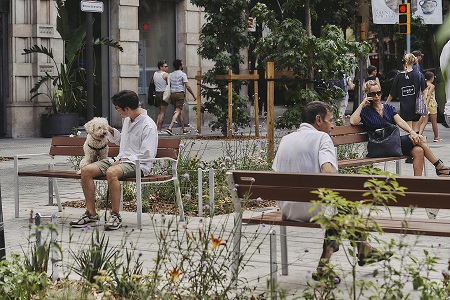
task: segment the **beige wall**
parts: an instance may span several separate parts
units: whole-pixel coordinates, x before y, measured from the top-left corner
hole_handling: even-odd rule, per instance
[[[9,54],[9,97],[7,105],[7,114],[8,122],[7,135],[14,138],[35,137],[40,136],[40,116],[50,104],[46,96],[40,96],[30,101],[30,91],[38,77],[46,71],[51,74],[55,72],[53,65],[44,55],[22,55],[23,49],[36,44],[52,48],[58,62],[63,62],[62,42],[56,30],[56,10],[54,0],[12,0]],[[119,41],[125,52],[113,50],[111,59],[112,95],[122,89],[131,89],[137,91],[139,74],[138,57],[138,44],[139,40],[138,19],[139,0],[110,0],[111,10],[111,38]],[[199,41],[199,30],[204,21],[202,11],[187,0],[183,0],[177,4],[178,52],[178,57],[183,60],[191,88],[196,94],[197,88],[195,77],[199,69],[203,73],[213,66],[211,62],[201,59],[197,52]],[[196,104],[188,92],[187,97],[188,106],[185,113],[187,118],[192,125],[196,125],[196,114],[192,109]],[[112,125],[119,126],[121,121],[113,110]]]

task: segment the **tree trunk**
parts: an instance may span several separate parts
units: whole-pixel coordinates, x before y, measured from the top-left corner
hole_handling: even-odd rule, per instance
[[[305,7],[305,20],[306,20],[305,24],[306,30],[308,37],[312,37],[311,20],[311,13],[310,0],[306,0]],[[314,77],[314,71],[313,67],[310,71],[309,78],[309,82],[306,87],[307,89],[312,90],[314,89],[314,83],[313,85]],[[313,53],[310,53],[309,57],[311,61],[313,58]]]

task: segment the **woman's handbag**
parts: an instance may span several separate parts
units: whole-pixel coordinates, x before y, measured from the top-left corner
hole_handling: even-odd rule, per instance
[[[165,101],[167,103],[171,102],[170,101],[170,93],[171,95],[170,88],[170,73],[167,79],[167,85],[163,94],[163,101]]]
[[[372,130],[368,130],[368,137],[369,141],[367,146],[368,152],[367,156],[372,158],[385,157],[395,157],[403,155],[401,145],[400,132],[398,126],[392,124],[388,122],[377,112],[374,112],[382,121],[386,126],[382,128]]]
[[[402,156],[401,144],[400,133],[399,128],[395,125],[389,124],[391,125],[372,131],[368,131],[368,135],[369,139],[367,147],[368,151],[367,156],[372,158],[385,157]]]
[[[418,114],[422,115],[426,115],[428,114],[428,110],[424,100],[422,91],[420,89],[419,92],[416,98],[416,108],[415,112]]]
[[[156,93],[155,88],[154,79],[153,76],[149,85],[148,94],[148,104],[154,106],[158,107],[158,103],[156,103]]]

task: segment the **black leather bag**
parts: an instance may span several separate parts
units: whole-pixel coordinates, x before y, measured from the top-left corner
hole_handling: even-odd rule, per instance
[[[401,144],[400,133],[399,128],[395,125],[390,124],[386,122],[389,125],[383,128],[378,129],[374,130],[368,132],[369,141],[367,146],[368,152],[367,156],[372,158],[385,157],[402,156]]]
[[[152,77],[151,81],[150,82],[147,96],[148,98],[148,103],[149,105],[158,107],[158,103],[156,103],[156,96],[155,85]]]

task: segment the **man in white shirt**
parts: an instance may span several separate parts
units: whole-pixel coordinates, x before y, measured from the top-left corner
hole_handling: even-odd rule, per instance
[[[155,122],[147,115],[147,111],[140,107],[138,97],[135,92],[128,90],[124,90],[114,95],[111,99],[114,107],[123,119],[122,133],[111,127],[109,128],[108,139],[112,142],[119,145],[119,153],[117,157],[109,158],[89,164],[81,169],[81,183],[86,203],[86,211],[78,220],[70,222],[70,226],[78,228],[88,225],[96,225],[99,219],[95,206],[95,191],[94,178],[101,176],[106,176],[108,182],[109,194],[112,206],[110,219],[105,224],[105,230],[114,230],[119,229],[122,225],[122,219],[119,212],[120,200],[120,184],[119,179],[126,177],[136,177],[136,171],[135,160],[139,159],[142,176],[149,175],[152,165],[147,159],[156,157],[158,141],[158,136]]]
[[[302,112],[302,123],[298,131],[284,136],[281,141],[274,160],[272,169],[277,172],[325,173],[337,173],[338,166],[336,153],[334,145],[329,134],[334,125],[331,105],[318,101],[307,103]],[[336,239],[339,235],[338,231],[329,229],[325,232],[325,236],[322,255],[317,268],[317,273],[313,273],[313,279],[318,280],[325,277],[331,277],[340,282],[339,278],[327,268],[331,255],[339,249],[339,245]],[[311,218],[319,213],[317,209],[309,213],[312,203],[304,203],[283,201],[279,201],[283,220],[287,220],[309,222]],[[359,265],[375,262],[389,257],[391,253],[380,253],[375,249],[366,241],[361,240],[357,242]]]
[[[183,64],[181,60],[177,59],[172,63],[175,71],[171,73],[169,78],[170,84],[171,95],[170,96],[171,103],[175,106],[175,111],[170,124],[166,132],[171,135],[173,134],[172,128],[177,119],[179,119],[179,124],[182,128],[183,134],[188,132],[184,126],[184,120],[182,111],[186,97],[185,96],[185,90],[188,90],[193,97],[196,102],[197,99],[190,86],[188,80],[186,73],[183,72]]]

